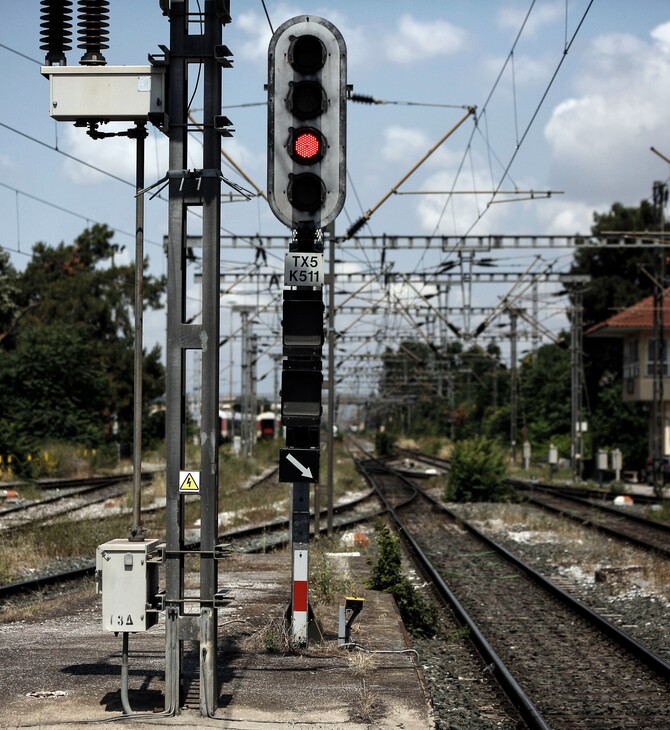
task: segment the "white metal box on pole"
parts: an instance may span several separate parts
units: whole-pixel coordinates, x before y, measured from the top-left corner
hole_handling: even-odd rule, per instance
[[[50,116],[59,121],[85,122],[90,121],[120,121],[143,122],[167,113],[165,86],[165,66],[43,66],[40,73],[50,80]]]
[[[102,622],[103,630],[117,632],[141,632],[150,628],[158,621],[158,611],[155,607],[158,593],[158,579],[159,561],[158,556],[159,540],[132,541],[127,539],[115,539],[98,546],[96,553],[96,584],[97,592],[102,594]]]

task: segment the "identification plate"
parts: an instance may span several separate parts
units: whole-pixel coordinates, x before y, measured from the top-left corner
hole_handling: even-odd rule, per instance
[[[300,253],[288,252],[285,257],[284,286],[323,286],[324,280],[324,257],[323,253],[310,253],[306,254]]]

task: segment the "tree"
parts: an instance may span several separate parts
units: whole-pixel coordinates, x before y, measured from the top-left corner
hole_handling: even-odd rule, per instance
[[[590,339],[587,335],[583,344],[585,369],[586,402],[591,414],[591,432],[593,439],[601,445],[619,446],[624,453],[624,461],[642,468],[647,450],[647,418],[644,403],[627,404],[622,401],[621,340]],[[583,314],[584,330],[607,319],[620,310],[630,306],[653,293],[656,251],[640,247],[622,248],[602,247],[580,249],[576,250],[571,273],[591,275],[591,280],[583,294]],[[653,230],[657,223],[657,210],[647,201],[642,201],[638,207],[626,207],[616,202],[606,214],[594,214],[593,235],[605,238],[608,231],[624,232]],[[631,428],[624,431],[623,424],[629,424]],[[574,293],[571,298],[574,304]]]
[[[605,320],[619,310],[630,306],[653,292],[653,281],[647,272],[653,273],[654,267],[654,250],[638,247],[625,248],[601,246],[595,248],[585,247],[576,250],[570,274],[590,274],[591,280],[583,296],[584,316],[583,320],[585,329]],[[654,208],[648,201],[642,201],[639,207],[627,207],[615,202],[608,213],[603,214],[593,213],[594,224],[591,229],[592,236],[607,238],[606,233],[610,231],[622,232],[651,230],[655,228],[656,214]]]
[[[21,397],[11,398],[0,407],[0,418],[6,431],[30,425],[31,432],[22,436],[34,441],[54,436],[51,407],[57,402],[62,404],[68,427],[56,431],[62,438],[100,443],[111,437],[113,422],[117,423],[119,441],[128,448],[132,440],[134,327],[133,323],[134,265],[117,266],[114,257],[119,248],[112,242],[113,232],[105,226],[96,225],[84,231],[70,246],[62,243],[54,248],[40,242],[34,246],[32,259],[24,271],[12,278],[10,270],[3,279],[3,263],[0,258],[0,324],[5,337],[0,340],[0,366],[6,387],[15,389]],[[144,355],[144,406],[164,392],[164,369],[160,362],[160,347]],[[145,307],[158,308],[165,288],[165,279],[144,275]],[[39,353],[40,363],[33,363],[33,370],[26,373],[15,359],[7,356],[13,352],[36,361],[32,348]],[[39,410],[45,410],[44,418],[28,415]],[[24,375],[30,375],[29,385],[19,382]],[[10,300],[6,304],[2,294],[7,294]]]
[[[4,340],[11,335],[19,320],[22,313],[19,309],[17,300],[19,291],[18,282],[18,275],[15,269],[10,262],[10,258],[8,253],[0,249],[0,347]]]
[[[18,340],[17,347],[0,358],[0,389],[3,394],[0,416],[6,427],[0,431],[0,447],[4,453],[12,453],[18,457],[35,452],[41,441],[72,441],[87,446],[98,446],[104,441],[103,414],[108,395],[108,385],[102,368],[98,349],[87,327],[79,325],[65,325],[57,330],[46,326],[29,328]],[[3,433],[6,442],[2,443]]]
[[[520,398],[530,441],[534,444],[544,446],[557,434],[570,434],[571,404],[571,385],[570,354],[566,348],[555,344],[548,344],[539,348],[534,359],[528,355],[521,363],[519,380]]]

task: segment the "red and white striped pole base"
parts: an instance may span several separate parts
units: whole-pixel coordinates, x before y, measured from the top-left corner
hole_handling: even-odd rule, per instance
[[[309,565],[309,551],[307,545],[300,547],[294,546],[293,552],[291,610],[291,637],[294,644],[307,646],[308,641],[308,624],[309,618],[308,587]]]

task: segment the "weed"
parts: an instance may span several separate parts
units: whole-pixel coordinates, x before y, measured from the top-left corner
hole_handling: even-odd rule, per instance
[[[448,633],[445,637],[445,642],[456,642],[465,639],[469,638],[470,634],[470,629],[468,625],[464,625],[459,628],[455,630]]]
[[[402,579],[400,542],[399,537],[386,525],[382,525],[378,531],[376,541],[378,554],[376,562],[372,565],[372,574],[369,581],[369,587],[375,590],[386,590],[397,584]]]
[[[243,647],[246,651],[253,652],[263,651],[272,654],[283,654],[288,653],[291,649],[291,640],[286,623],[282,618],[272,617],[269,622],[244,640]]]
[[[342,596],[355,594],[356,590],[352,577],[335,554],[337,546],[333,539],[318,537],[312,544],[310,555],[310,594],[315,602],[330,605],[339,602]]]
[[[464,502],[477,501],[498,501],[509,498],[509,489],[507,485],[507,469],[503,449],[495,442],[481,436],[455,443],[451,452],[451,468],[448,488],[445,495],[445,499]]]
[[[396,436],[386,431],[378,431],[375,437],[375,450],[378,456],[382,457],[391,455],[395,452]]]
[[[372,574],[368,584],[370,588],[391,593],[396,601],[403,621],[409,633],[415,636],[432,636],[435,632],[435,624],[437,620],[437,608],[418,593],[407,578],[402,575],[401,562],[400,539],[387,525],[382,525],[378,532],[377,539],[378,555],[372,569]]]
[[[366,676],[370,672],[374,671],[378,665],[378,660],[372,653],[361,651],[352,651],[347,654],[348,665],[354,676],[362,678]]]
[[[364,678],[362,682],[360,704],[360,714],[362,719],[366,722],[370,722],[373,718],[373,713],[377,706],[377,700]]]

